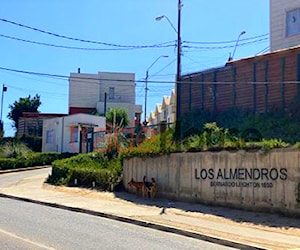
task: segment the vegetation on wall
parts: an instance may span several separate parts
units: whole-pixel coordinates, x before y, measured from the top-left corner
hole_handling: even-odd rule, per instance
[[[215,115],[207,111],[198,110],[194,110],[186,114],[182,118],[181,123],[182,135],[185,137],[192,135],[198,134],[204,131],[203,125],[206,123],[216,122],[220,126],[228,129],[230,133],[247,141],[260,141],[263,139],[269,140],[270,139],[278,138],[289,143],[295,143],[300,140],[300,126],[299,119],[295,113],[284,113],[280,111],[274,110],[267,113],[261,113],[255,114],[239,109],[229,109],[229,110]]]

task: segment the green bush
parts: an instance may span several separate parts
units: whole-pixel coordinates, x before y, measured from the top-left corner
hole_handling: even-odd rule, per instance
[[[275,148],[287,147],[291,145],[280,139],[263,139],[255,133],[256,130],[249,129],[245,138],[240,137],[238,132],[233,129],[225,129],[218,126],[216,122],[213,122],[204,124],[203,128],[199,128],[198,130],[203,132],[196,134],[196,130],[189,136],[184,139],[180,147],[176,144],[180,143],[172,141],[172,137],[173,130],[169,130],[164,134],[158,135],[146,140],[137,147],[122,149],[121,154],[121,158],[145,157],[154,156],[174,152],[178,152],[178,147],[182,153],[182,151],[194,152],[199,151],[208,151],[231,150],[241,150],[239,149],[248,150],[262,150],[266,151]],[[164,138],[164,143],[160,143],[162,138]]]
[[[290,113],[277,110],[272,110],[266,113],[253,113],[246,110],[236,108],[232,108],[222,112],[214,114],[203,110],[193,110],[184,114],[180,122],[181,128],[181,134],[186,137],[204,132],[204,124],[215,122],[221,127],[230,129],[228,131],[234,131],[237,136],[242,138],[246,141],[279,138],[289,143],[295,143],[300,140],[300,124],[298,116],[294,115]]]
[[[110,190],[112,185],[116,185],[122,172],[122,166],[120,157],[109,159],[104,153],[95,152],[87,154],[81,154],[67,159],[57,160],[53,162],[52,167],[52,173],[48,176],[47,182],[56,185],[62,185],[87,187],[87,188],[91,187],[103,190]]]
[[[15,158],[32,152],[32,150],[26,146],[27,145],[17,140],[8,140],[6,141],[2,140],[0,151],[0,157],[7,158]]]
[[[16,169],[19,168],[23,167],[22,162],[20,160],[13,158],[0,158],[0,170]]]
[[[42,139],[41,137],[33,136],[22,136],[20,139],[20,141],[24,143],[29,148],[33,151],[36,152],[41,152],[42,150]]]
[[[32,152],[20,156],[15,158],[0,158],[0,170],[4,170],[20,168],[38,166],[51,165],[54,160],[66,158],[71,156],[75,154],[67,153],[62,153],[64,154],[56,153],[45,153],[47,152],[41,153],[32,153]]]

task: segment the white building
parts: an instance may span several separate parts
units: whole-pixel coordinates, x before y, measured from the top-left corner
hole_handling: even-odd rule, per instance
[[[270,0],[270,37],[271,51],[274,51],[290,47],[296,46],[300,44],[300,0]]]
[[[128,111],[128,115],[131,122],[130,126],[135,126],[135,120],[140,120],[142,109],[142,105],[135,105],[135,74],[131,73],[114,73],[100,72],[97,74],[88,74],[80,73],[79,69],[77,73],[71,73],[69,79],[69,114],[82,113],[91,113],[96,112],[100,114],[103,114],[111,108],[124,108]]]
[[[105,134],[106,125],[106,121],[105,117],[91,115],[85,114],[74,114],[69,116],[53,118],[49,119],[43,121],[43,127],[42,150],[44,152],[61,152],[82,153],[91,152],[95,148],[94,141],[94,136],[95,132],[97,132]]]
[[[149,122],[149,125],[158,125],[162,122],[165,122],[170,125],[171,124],[175,123],[176,119],[176,93],[174,89],[173,89],[171,93],[171,96],[164,96],[161,104],[156,104],[156,106],[155,111],[151,112],[150,115],[148,122]]]

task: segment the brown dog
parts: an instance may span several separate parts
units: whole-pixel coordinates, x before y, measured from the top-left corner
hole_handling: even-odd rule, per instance
[[[157,190],[157,184],[154,178],[152,176],[151,181],[151,182],[146,181],[146,176],[144,176],[143,181],[145,187],[148,194],[149,194],[149,198],[153,199],[155,197]]]
[[[142,195],[145,199],[147,195],[147,190],[145,186],[144,182],[141,182],[135,181],[134,182],[133,177],[128,183],[129,186],[133,188],[135,188],[136,196],[137,197],[138,197],[140,190],[142,193]]]

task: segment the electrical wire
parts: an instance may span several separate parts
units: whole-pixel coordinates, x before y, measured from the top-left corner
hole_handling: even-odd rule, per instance
[[[155,48],[163,48],[172,47],[175,45],[171,44],[167,44],[172,42],[174,41],[172,41],[164,43],[165,45],[162,44],[153,46],[154,47],[146,47],[140,48],[136,47],[120,48],[93,48],[83,47],[69,46],[52,44],[35,41],[29,40],[24,39],[6,35],[0,34],[0,37],[6,38],[8,39],[15,40],[28,43],[46,46],[60,48],[67,49],[80,50],[99,51],[123,50],[127,50]]]
[[[174,45],[175,40],[162,43],[150,45],[125,45],[96,41],[78,38],[62,35],[48,31],[47,31],[16,22],[1,18],[0,17],[0,21],[4,22],[24,28],[36,31],[45,34],[65,39],[79,42],[88,43],[107,46],[116,47],[120,49],[134,49],[155,48],[176,47],[176,44]],[[186,44],[188,45],[182,45],[183,48],[212,49],[231,48],[236,45],[220,46],[205,46],[207,47],[192,46],[187,44],[211,44],[211,45],[218,44],[226,44],[235,43],[237,40],[232,40],[230,41],[200,42],[187,41],[183,41],[182,44]],[[5,38],[31,43],[48,46],[63,48],[71,49],[92,50],[113,50],[111,49],[88,48],[58,45],[45,43],[23,39],[11,36],[1,34],[0,36]],[[249,42],[240,43],[239,46],[245,45],[246,44],[253,43],[268,39],[269,38],[261,38],[269,35],[268,33],[260,35],[240,40],[241,42],[245,41],[249,41]],[[254,39],[256,41],[250,41]]]
[[[176,47],[176,45],[172,44],[175,41],[171,41],[159,44],[148,46],[136,46],[130,47],[108,48],[98,48],[70,46],[53,44],[41,42],[30,40],[19,38],[17,37],[0,34],[0,37],[27,43],[46,46],[51,47],[59,48],[76,50],[97,51],[119,51],[126,50],[126,51],[130,50],[156,48],[161,48]],[[186,48],[191,49],[218,49],[231,48],[235,46],[236,45],[218,46],[198,46],[182,45],[182,49]],[[242,41],[250,40],[248,39],[241,40],[241,43],[237,46],[241,46],[259,42],[262,41],[269,39],[267,38],[263,38],[261,39],[242,43]],[[229,43],[227,42],[213,42],[209,43],[205,42],[190,42],[187,41],[182,43],[193,44],[220,44]]]
[[[161,72],[174,63],[177,59],[176,57],[174,60],[173,60],[160,70],[156,72],[155,73],[150,75],[150,77],[154,77],[155,76]]]
[[[238,81],[240,82],[232,81],[216,81],[218,82],[210,81],[199,81],[181,80],[180,83],[183,84],[194,84],[213,85],[246,84],[255,84],[259,85],[272,84],[278,84],[279,82],[274,82],[256,81],[257,82],[249,81]],[[95,80],[95,82],[89,82],[92,83],[99,84],[99,79],[97,79],[89,77],[82,77],[70,76],[72,77],[67,76],[54,74],[26,71],[1,67],[0,66],[0,70],[5,70],[15,72],[40,76],[48,76],[59,77],[65,79],[73,78],[78,80],[84,82],[84,80]],[[143,83],[146,81],[144,80],[136,80],[114,79],[110,79],[102,78],[100,80],[104,81],[125,82],[129,82],[134,83],[136,82]],[[148,84],[149,83],[170,84],[175,82],[173,81],[165,81],[159,80],[161,81],[148,80]],[[284,81],[279,83],[290,84],[299,84],[300,82],[300,81]],[[194,74],[189,74],[189,76],[194,76],[200,73],[192,73]],[[188,75],[182,75],[182,79],[186,79]],[[160,87],[164,87],[163,85]]]
[[[223,44],[232,43],[236,43],[236,40],[232,40],[230,41],[219,41],[203,42],[201,41],[197,42],[187,41],[183,41],[184,43],[191,44]],[[247,41],[252,40],[266,36],[269,36],[269,33],[265,33],[267,34],[264,34],[256,36],[243,39],[239,40],[242,41]]]
[[[37,92],[42,93],[53,96],[57,96],[58,98],[58,96],[65,97],[68,95],[66,94],[54,92],[40,91]],[[15,89],[21,91],[32,91],[32,89],[21,88],[6,84],[5,86],[9,87],[11,89]]]
[[[93,80],[95,84],[98,84],[100,80],[103,81],[107,81],[124,82],[128,82],[134,83],[136,82],[143,83],[146,81],[144,80],[136,80],[116,79],[109,79],[103,78],[99,79],[94,77],[95,78],[90,77],[80,76],[79,77],[80,73],[76,76],[73,75],[69,76],[54,74],[45,73],[29,71],[14,69],[2,67],[0,67],[0,70],[25,74],[33,75],[43,77],[51,77],[55,78],[69,80],[67,79],[72,79],[83,82],[87,80]],[[149,80],[148,82],[161,83],[172,83],[175,81],[153,81]]]
[[[109,46],[113,47],[124,48],[136,48],[134,49],[143,48],[152,48],[161,46],[171,42],[159,43],[161,44],[147,45],[124,45],[111,43],[96,41],[78,38],[62,35],[48,31],[43,30],[33,27],[19,23],[12,21],[6,19],[0,18],[0,21],[8,23],[14,25],[24,28],[32,30],[45,34],[69,40],[81,42],[86,43],[101,45]]]
[[[262,54],[268,51],[269,51],[270,47],[269,44],[267,47],[255,54],[256,55]]]
[[[259,42],[268,40],[270,38],[262,38],[254,41],[244,42],[243,44],[242,40],[238,45],[234,45],[218,46],[182,46],[182,48],[195,49],[202,49],[200,50],[207,49],[219,49],[232,48],[236,46],[240,47],[241,46],[247,45]]]

